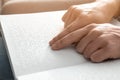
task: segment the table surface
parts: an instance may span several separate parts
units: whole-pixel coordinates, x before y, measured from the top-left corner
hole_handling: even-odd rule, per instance
[[[12,72],[11,69],[8,58],[6,52],[5,46],[4,45],[3,40],[0,36],[0,80],[13,80]]]

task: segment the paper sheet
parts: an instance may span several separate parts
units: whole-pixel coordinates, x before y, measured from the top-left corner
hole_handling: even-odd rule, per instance
[[[100,80],[104,80],[103,77],[107,76],[105,80],[112,79],[111,78],[112,75],[115,76],[115,79],[120,78],[118,75],[119,75],[120,71],[119,66],[120,68],[120,61],[107,62],[100,64],[95,64],[90,62],[83,58],[83,56],[79,54],[71,47],[67,48],[62,50],[56,51],[51,50],[49,44],[48,44],[51,39],[63,29],[63,24],[61,20],[61,18],[64,13],[64,11],[60,11],[58,12],[54,12],[40,13],[32,14],[14,15],[2,16],[0,17],[4,36],[9,53],[9,54],[11,58],[11,62],[13,65],[14,70],[15,74],[17,77],[20,76],[32,74],[34,75],[38,74],[40,76],[35,77],[39,79],[32,79],[33,80],[38,80],[41,78],[44,80],[48,80],[49,76],[47,79],[43,79],[42,77],[46,78],[42,75],[47,75],[48,72],[51,79],[49,80],[62,80],[63,77],[65,80],[88,80],[88,78],[94,78],[91,80],[97,80],[97,78],[101,77]],[[54,75],[55,75],[59,77],[54,77]],[[112,21],[115,22],[116,25],[116,21]],[[62,77],[59,76],[60,74]],[[53,70],[54,68],[55,70],[55,71]],[[96,75],[98,76],[93,76]]]
[[[54,12],[52,13],[42,13],[36,14],[22,15],[6,16],[2,16],[1,18],[1,22],[4,35],[6,42],[13,67],[15,71],[16,76],[17,76],[34,73],[51,69],[53,69],[61,67],[76,65],[80,64],[86,61],[82,56],[77,53],[72,49],[71,48],[67,48],[62,50],[56,51],[51,50],[50,46],[49,45],[49,41],[57,34],[63,29],[63,24],[61,20],[61,18],[64,13],[65,12]]]

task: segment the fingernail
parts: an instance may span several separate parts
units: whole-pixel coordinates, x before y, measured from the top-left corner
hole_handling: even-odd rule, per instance
[[[52,42],[53,44],[52,39],[50,42],[49,40],[49,45],[52,46]]]
[[[49,43],[51,47],[53,45],[55,41],[54,40],[53,38]]]
[[[77,49],[77,52],[82,53],[81,51]]]
[[[86,55],[84,55],[85,58],[90,58]]]
[[[77,52],[82,53],[80,49],[77,47],[76,48]]]
[[[96,57],[92,56],[90,58],[92,62],[96,63],[100,62]]]
[[[56,44],[54,44],[50,47],[54,50],[58,50],[58,48]]]

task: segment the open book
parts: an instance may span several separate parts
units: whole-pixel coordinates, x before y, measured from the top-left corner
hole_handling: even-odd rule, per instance
[[[61,18],[65,12],[66,11],[59,11],[55,12],[37,13],[31,14],[11,15],[6,15],[0,16],[1,21],[2,35],[8,51],[8,54],[12,69],[13,69],[14,75],[18,80],[119,80],[120,78],[119,73],[120,75],[120,60],[110,61],[102,63],[93,63],[84,59],[84,57],[80,54],[79,54],[71,47],[56,51],[51,50],[50,46],[49,45],[49,41],[63,29],[63,23],[61,19]]]

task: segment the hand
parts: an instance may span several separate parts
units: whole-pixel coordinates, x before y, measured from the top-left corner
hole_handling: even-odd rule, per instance
[[[109,24],[91,24],[83,28],[77,30],[67,35],[59,40],[54,44],[52,46],[53,49],[60,49],[68,46],[72,44],[73,43],[78,42],[77,47],[76,45],[76,50],[81,53],[83,53],[83,55],[87,58],[91,59],[94,62],[100,62],[110,58],[116,59],[114,58],[120,58],[120,27]]]
[[[67,13],[63,16],[63,20],[65,24],[65,29],[63,31],[50,41],[50,44],[51,46],[62,38],[68,34],[72,33],[72,32],[85,26],[91,23],[102,23],[109,22],[114,15],[117,10],[116,9],[113,4],[115,3],[110,1],[112,0],[109,1],[94,2],[93,3],[85,4],[76,6],[72,6],[72,7],[68,9]]]
[[[97,23],[109,22],[113,16],[112,14],[111,17],[109,13],[108,15],[105,11],[103,11],[105,7],[107,12],[108,9],[106,9],[110,7],[106,6],[99,6],[99,7],[97,6],[102,4],[103,3],[93,2],[95,3],[90,3],[86,4],[78,5],[71,6],[68,10],[64,15],[62,18],[63,21],[65,25],[64,26],[65,28],[70,26],[70,24],[72,24],[76,23],[77,26],[82,27],[92,22]]]
[[[91,27],[93,26],[93,27],[89,32],[87,35],[82,38],[80,38],[80,40],[78,44],[77,45],[76,50],[81,53],[83,53],[84,56],[94,62],[101,62],[107,59],[113,59],[120,58],[120,27],[109,24],[99,24],[97,25],[91,25],[87,27]]]

